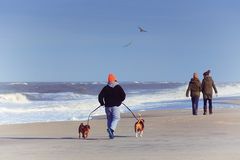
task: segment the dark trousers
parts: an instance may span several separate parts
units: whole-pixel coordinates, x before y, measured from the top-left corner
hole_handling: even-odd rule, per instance
[[[193,97],[191,98],[192,102],[192,113],[193,115],[197,115],[198,109],[198,107],[199,97]]]
[[[204,114],[208,113],[207,112],[207,100],[209,104],[209,114],[212,114],[212,99],[204,99]]]

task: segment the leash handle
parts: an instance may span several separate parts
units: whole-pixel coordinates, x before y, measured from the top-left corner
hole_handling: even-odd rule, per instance
[[[135,115],[130,109],[131,108],[127,107],[124,103],[122,103],[132,114],[137,121],[138,119]]]
[[[101,105],[99,106],[92,111],[89,115],[88,118],[87,125],[89,125],[89,119],[91,114],[101,107]]]

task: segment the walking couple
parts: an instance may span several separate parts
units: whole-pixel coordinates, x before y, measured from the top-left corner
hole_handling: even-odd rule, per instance
[[[208,101],[209,110],[209,114],[211,114],[213,113],[212,108],[212,102],[213,88],[215,92],[215,94],[217,94],[217,90],[213,80],[211,76],[208,74],[210,74],[210,70],[209,70],[203,73],[203,75],[204,77],[201,83],[198,77],[198,74],[196,73],[193,74],[193,78],[190,81],[186,92],[186,96],[189,97],[189,91],[190,93],[192,104],[192,113],[193,115],[197,115],[198,109],[198,105],[200,94],[201,90],[203,94],[204,108],[203,106],[204,111],[203,115],[206,115],[207,113],[207,103]]]

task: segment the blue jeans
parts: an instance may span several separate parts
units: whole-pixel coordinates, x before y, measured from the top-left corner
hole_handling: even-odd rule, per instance
[[[116,106],[112,107],[105,107],[105,110],[107,118],[107,126],[108,128],[114,130],[114,132],[120,119],[120,108]]]
[[[209,103],[209,113],[212,114],[212,99],[204,99],[204,112],[206,115],[207,111],[207,100]]]
[[[197,115],[198,109],[198,107],[199,97],[193,97],[191,98],[192,102],[192,113],[193,115]]]

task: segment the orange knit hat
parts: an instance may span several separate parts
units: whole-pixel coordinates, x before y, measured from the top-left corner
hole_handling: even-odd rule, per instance
[[[114,82],[117,81],[117,80],[114,74],[110,73],[108,76],[108,80],[109,84],[110,82]]]

